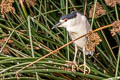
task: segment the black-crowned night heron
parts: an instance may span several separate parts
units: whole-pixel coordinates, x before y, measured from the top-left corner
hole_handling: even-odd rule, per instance
[[[65,15],[61,17],[59,21],[52,29],[56,28],[57,27],[62,27],[66,28],[69,33],[69,35],[71,38],[73,40],[87,33],[91,30],[90,25],[86,17],[87,16],[85,16],[80,13],[76,11],[73,11],[71,14]],[[86,53],[86,55],[90,53],[91,55],[92,53],[91,52],[86,50],[85,47],[87,43],[87,37],[82,37],[84,38],[81,38],[78,40],[74,42],[75,46],[75,54],[73,62],[76,63],[77,48],[78,47],[80,49],[82,49],[84,57],[84,66],[86,66],[85,55]]]

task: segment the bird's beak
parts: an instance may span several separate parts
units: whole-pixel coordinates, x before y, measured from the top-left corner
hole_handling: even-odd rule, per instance
[[[52,29],[54,29],[62,24],[63,23],[59,22],[53,26]]]

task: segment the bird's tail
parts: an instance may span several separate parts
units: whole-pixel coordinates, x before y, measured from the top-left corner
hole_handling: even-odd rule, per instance
[[[94,51],[85,50],[85,55],[89,55],[93,56],[94,52]]]

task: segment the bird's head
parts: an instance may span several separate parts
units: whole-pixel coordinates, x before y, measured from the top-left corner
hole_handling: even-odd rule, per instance
[[[52,27],[52,29],[56,28],[57,27],[65,27],[66,28],[74,25],[77,17],[79,14],[77,11],[74,11],[70,14],[62,16],[57,24]]]

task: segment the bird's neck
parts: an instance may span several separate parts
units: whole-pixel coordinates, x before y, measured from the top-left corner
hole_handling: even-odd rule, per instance
[[[66,28],[68,32],[79,33],[81,31],[77,30],[80,28],[78,28],[74,26],[75,27],[68,27]]]

